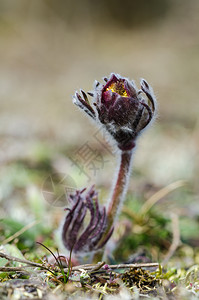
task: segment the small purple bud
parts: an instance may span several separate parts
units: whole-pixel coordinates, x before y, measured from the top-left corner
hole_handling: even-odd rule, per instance
[[[98,195],[93,186],[91,188],[87,193],[84,189],[80,191],[76,191],[76,194],[70,195],[70,199],[72,203],[72,208],[68,212],[65,219],[62,230],[62,240],[64,245],[69,251],[78,252],[84,252],[95,251],[103,247],[108,240],[111,236],[113,232],[113,226],[107,234],[105,239],[101,242],[100,240],[107,227],[107,218],[106,211],[105,207],[100,208],[98,201]],[[90,221],[85,228],[85,218],[88,211],[90,214]]]
[[[109,78],[104,77],[105,85],[100,84],[97,80],[94,84],[94,93],[87,93],[95,98],[92,106],[90,105],[84,92],[82,90],[83,99],[77,92],[74,98],[74,103],[84,110],[89,115],[97,121],[104,125],[105,128],[117,143],[118,147],[122,150],[130,150],[135,147],[135,140],[142,130],[154,119],[156,111],[156,100],[152,89],[144,79],[141,80],[141,90],[138,90],[134,82],[115,74],[111,74]]]
[[[111,270],[108,264],[106,264],[101,268],[107,271]]]

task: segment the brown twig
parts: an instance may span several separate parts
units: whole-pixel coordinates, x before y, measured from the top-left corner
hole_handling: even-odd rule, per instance
[[[10,261],[14,261],[26,264],[23,268],[32,266],[35,267],[50,271],[49,268],[46,267],[41,264],[29,261],[25,259],[22,259],[8,255],[4,253],[0,252],[0,257],[4,258]],[[110,270],[111,269],[119,269],[138,268],[146,268],[157,267],[160,265],[157,263],[140,263],[138,264],[127,264],[109,265]],[[97,264],[86,264],[72,267],[72,271],[79,271],[83,270],[93,272],[97,271],[102,268],[105,264],[105,262],[101,262]],[[3,270],[4,272],[7,271],[24,271],[22,268],[18,267],[1,267],[0,271]],[[68,268],[64,268],[64,272],[68,273]]]
[[[24,272],[28,273],[28,271],[23,269],[24,268],[18,267],[0,267],[0,272]]]
[[[159,265],[159,263],[140,263],[138,264],[127,264],[109,265],[110,270],[111,269],[122,269],[135,268],[139,268],[146,267],[144,268],[158,267]],[[88,271],[93,270],[91,271],[96,270],[94,271],[99,270],[104,264],[104,262],[100,263],[102,264],[90,265],[92,264],[84,265],[74,266],[72,269],[72,271],[79,271],[84,270]],[[66,268],[64,270],[66,273],[68,269]],[[100,268],[99,267],[100,265]]]
[[[105,262],[100,262],[102,263],[98,263],[97,265],[94,265],[96,266],[92,268],[89,272],[90,273],[96,272],[97,271],[101,269],[105,264]]]
[[[22,267],[29,267],[31,266],[41,268],[46,270],[50,270],[49,269],[41,264],[29,261],[28,260],[15,257],[8,255],[4,253],[0,252],[0,257],[3,258],[8,259],[6,260],[10,261],[14,262],[12,261],[19,262],[27,265]]]
[[[140,268],[144,267],[142,268],[146,267],[144,268],[158,267],[159,265],[159,263],[139,263],[135,264],[123,264],[113,265],[109,265],[109,268],[114,269],[119,269],[134,268]]]

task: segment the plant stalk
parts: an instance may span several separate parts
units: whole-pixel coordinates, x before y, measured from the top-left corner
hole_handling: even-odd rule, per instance
[[[119,170],[116,182],[115,181],[114,186],[110,202],[108,206],[107,214],[108,220],[108,226],[107,230],[108,230],[114,225],[122,204],[125,197],[128,185],[130,175],[132,158],[133,150],[128,150],[130,151],[121,151],[121,155],[120,162]]]
[[[107,226],[106,230],[103,235],[100,242],[103,244],[104,240],[106,239],[107,235],[113,227],[117,219],[120,210],[127,191],[131,169],[132,159],[133,153],[133,149],[132,149],[128,151],[121,151],[120,156],[119,170],[118,173],[116,180],[113,185],[113,189],[109,204],[108,203],[107,214]],[[104,254],[100,251],[100,252],[96,253],[94,257],[95,262],[96,261],[100,261],[103,255]]]

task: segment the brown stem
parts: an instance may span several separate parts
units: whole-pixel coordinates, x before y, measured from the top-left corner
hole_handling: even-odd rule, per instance
[[[107,227],[101,239],[101,244],[104,244],[105,240],[106,240],[107,236],[113,227],[116,220],[119,212],[121,208],[123,200],[124,200],[127,189],[129,179],[130,175],[131,166],[133,150],[134,149],[127,151],[121,151],[121,155],[119,168],[118,175],[116,181],[113,186],[114,186],[109,205],[108,204],[107,215]],[[103,254],[101,250],[100,252],[96,253],[94,257],[94,261],[99,261],[101,260]]]
[[[121,153],[120,166],[117,179],[115,185],[114,183],[114,187],[111,199],[109,204],[107,213],[108,219],[108,225],[109,229],[113,226],[116,219],[126,193],[127,189],[127,187],[130,175],[130,171],[132,156],[133,150],[129,150],[131,151],[122,151]]]

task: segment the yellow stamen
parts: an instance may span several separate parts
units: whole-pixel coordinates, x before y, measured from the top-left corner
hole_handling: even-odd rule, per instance
[[[124,83],[121,81],[117,81],[119,82],[113,82],[106,90],[106,91],[111,90],[111,91],[120,95],[124,97],[128,97],[128,95],[124,87]]]

